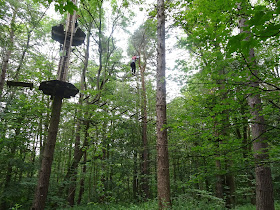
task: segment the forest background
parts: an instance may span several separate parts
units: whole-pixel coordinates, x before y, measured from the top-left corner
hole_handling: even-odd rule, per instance
[[[64,209],[71,206],[83,209],[157,209],[157,164],[156,107],[157,25],[156,2],[149,4],[143,0],[134,1],[98,0],[82,0],[76,8],[70,1],[56,0],[52,3],[61,14],[59,19],[47,15],[51,1],[36,0],[0,1],[0,40],[1,60],[0,97],[1,101],[0,114],[0,209],[31,209],[51,117],[51,97],[43,94],[38,88],[42,81],[55,79],[60,53],[59,44],[51,39],[51,27],[65,22],[67,12],[77,11],[79,27],[87,34],[84,44],[73,48],[69,68],[68,81],[72,82],[81,92],[73,99],[64,99],[57,138],[46,204],[46,209]],[[168,134],[170,196],[172,201],[167,205],[177,209],[224,209],[228,208],[277,209],[280,184],[279,159],[279,89],[279,23],[280,2],[272,0],[254,1],[205,0],[179,1],[165,1],[167,41],[171,31],[182,30],[177,34],[176,48],[170,50],[184,52],[177,60],[173,72],[181,72],[175,81],[182,86],[181,93],[168,101],[166,130]],[[128,30],[139,8],[147,18],[134,32]],[[141,55],[137,65],[137,75],[132,77],[127,56],[133,54]],[[9,87],[6,83],[10,81],[33,83],[35,88]],[[121,31],[129,35],[127,49],[118,46],[124,37],[120,37]]]

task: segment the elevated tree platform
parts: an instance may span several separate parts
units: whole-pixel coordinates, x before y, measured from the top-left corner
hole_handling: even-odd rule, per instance
[[[64,44],[65,34],[64,26],[61,23],[60,25],[54,26],[52,28],[52,39],[59,42],[59,43],[63,45]],[[79,27],[77,27],[73,37],[72,46],[78,46],[84,43],[84,42],[86,35]],[[70,36],[71,35],[67,36],[67,41],[70,42]]]
[[[40,82],[39,90],[42,90],[44,94],[54,96],[62,96],[63,98],[67,98],[74,97],[79,91],[73,84],[66,82],[58,80],[52,80],[48,81],[45,81],[41,83]]]

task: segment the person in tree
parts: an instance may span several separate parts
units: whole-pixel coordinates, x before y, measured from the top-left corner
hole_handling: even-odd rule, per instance
[[[136,69],[136,64],[135,63],[138,58],[139,60],[139,56],[134,55],[132,58],[132,61],[130,65],[132,69],[132,75],[135,75]]]

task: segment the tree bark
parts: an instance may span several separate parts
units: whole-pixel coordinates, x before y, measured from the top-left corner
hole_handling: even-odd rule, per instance
[[[82,170],[82,177],[80,181],[80,187],[79,194],[77,202],[77,205],[81,205],[80,204],[82,200],[82,197],[85,190],[85,180],[87,168],[86,164],[87,160],[87,155],[85,154],[87,154],[85,151],[84,158],[84,164]]]
[[[134,164],[133,165],[133,178],[132,182],[134,183],[132,183],[133,197],[136,201],[137,200],[138,192],[138,181],[137,170],[138,172],[137,167],[137,151],[134,151],[133,160]]]
[[[256,185],[256,206],[257,210],[274,210],[274,205],[273,188],[271,172],[270,166],[267,162],[269,161],[268,148],[267,138],[265,135],[266,131],[265,122],[263,115],[261,115],[262,111],[262,105],[260,93],[250,93],[247,99],[252,119],[251,127],[251,131],[253,142],[253,147],[255,163]],[[248,80],[253,88],[253,90],[258,90],[260,81],[259,80],[256,60],[254,52],[254,48],[250,48],[248,57],[245,60],[251,73],[252,74],[248,76]],[[249,34],[244,41],[248,41],[250,37],[250,32],[244,30],[247,20],[243,17],[239,21],[240,32]],[[240,10],[242,9],[241,4],[239,4],[238,9]]]
[[[216,176],[216,197],[223,199],[224,189],[223,182],[224,184],[224,176],[220,174],[221,168],[221,164],[220,160],[216,160],[216,167],[218,171],[218,174]]]
[[[73,168],[71,172],[70,179],[69,178],[70,184],[68,190],[68,201],[70,206],[72,207],[74,206],[75,196],[76,188],[77,172],[77,168]],[[75,157],[77,157],[80,151],[80,132],[82,131],[81,128],[80,122],[78,119],[77,126],[75,141],[74,156]],[[78,168],[78,163],[77,166]]]
[[[1,71],[0,84],[0,101],[2,97],[2,94],[6,77],[6,75],[10,58],[12,51],[12,50],[14,43],[15,29],[14,31],[15,20],[17,13],[17,8],[14,8],[13,13],[13,14],[10,26],[10,32],[9,41],[6,53],[5,54],[3,59]]]
[[[39,178],[37,186],[35,192],[35,196],[32,207],[31,209],[38,210],[44,209],[48,191],[49,183],[51,172],[51,168],[53,160],[54,152],[56,141],[59,123],[63,96],[54,96],[52,107],[52,111],[46,144],[43,153],[43,157],[41,167],[39,174]],[[66,33],[70,32],[70,41],[65,41],[63,46],[63,50],[66,51],[66,56],[62,56],[59,63],[58,70],[58,74],[57,76],[58,80],[65,81],[67,76],[72,44],[73,38],[74,29],[76,16],[76,10],[73,15],[68,14],[67,22],[68,22]],[[75,4],[76,0],[71,0]]]
[[[254,156],[256,164],[255,168],[256,180],[256,204],[257,210],[268,210],[266,209],[274,210],[273,186],[272,181],[271,171],[270,167],[267,162],[269,161],[268,148],[267,140],[264,134],[266,132],[265,123],[264,117],[260,114],[262,111],[261,101],[260,94],[255,94],[248,97],[248,103],[251,109],[250,111],[252,116],[252,122],[251,126],[252,138],[254,139],[253,146]],[[252,84],[255,88],[259,85],[256,81]],[[251,48],[251,53],[253,53]]]
[[[147,98],[146,93],[145,78],[145,74],[146,62],[144,58],[144,64],[143,66],[139,65],[140,69],[141,77],[141,84],[142,88],[141,95],[142,101],[141,99],[141,104],[142,132],[142,141],[143,145],[142,158],[142,179],[141,183],[142,187],[142,193],[144,193],[143,197],[147,200],[150,196],[149,183],[148,175],[149,177],[149,156],[148,147],[147,128]],[[140,62],[140,58],[139,58],[139,64]]]
[[[171,207],[170,190],[169,164],[168,152],[167,127],[165,127],[167,123],[166,116],[166,89],[165,70],[166,66],[165,59],[165,13],[164,0],[157,0],[157,21],[158,19],[157,28],[157,36],[158,40],[157,47],[157,99],[156,103],[157,123],[157,178],[158,200],[160,209],[166,209]]]
[[[52,108],[52,113],[50,121],[50,125],[48,133],[48,137],[46,143],[43,154],[42,164],[41,165],[41,169],[39,173],[39,178],[35,194],[35,197],[33,203],[32,210],[40,210],[44,209],[47,196],[50,177],[51,172],[51,168],[53,160],[54,151],[56,142],[56,140],[60,118],[60,114],[62,105],[62,98],[58,96],[55,96],[53,101]]]
[[[81,82],[80,91],[79,104],[82,109],[83,101],[83,96],[84,98],[83,92],[86,88],[85,81],[86,73],[88,66],[89,53],[90,43],[90,38],[91,24],[88,29],[87,36],[84,65],[83,70],[81,75],[81,79],[80,84]],[[68,199],[69,205],[73,207],[75,202],[76,183],[77,177],[77,169],[78,165],[77,163],[76,167],[71,169],[70,181],[70,185],[68,191]],[[83,130],[81,127],[81,123],[79,119],[77,121],[77,125],[75,142],[74,157],[78,158],[79,157],[80,149],[80,139],[81,133]],[[78,118],[79,118],[81,114],[81,110],[78,110],[78,115],[77,113]],[[74,162],[78,162],[81,160],[74,160]],[[85,132],[86,132],[87,135],[87,129]],[[86,138],[85,141],[87,141]]]
[[[234,175],[230,172],[226,174],[224,178],[225,178],[225,185],[228,187],[225,189],[226,195],[226,208],[233,208],[235,205],[235,189],[236,191]],[[227,162],[229,162],[229,160],[226,160],[226,169],[230,168],[231,164]]]

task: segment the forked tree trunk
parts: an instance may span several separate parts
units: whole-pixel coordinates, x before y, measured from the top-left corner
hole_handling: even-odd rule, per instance
[[[166,66],[165,61],[165,11],[164,0],[157,0],[157,21],[158,19],[157,28],[157,36],[158,40],[157,49],[157,99],[156,103],[157,123],[157,180],[158,200],[160,209],[166,209],[171,207],[170,190],[169,164],[168,152],[167,127],[165,127],[167,123],[166,116],[166,87],[165,70]]]

